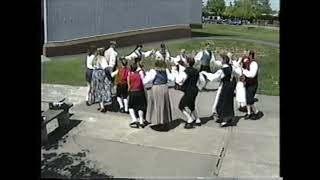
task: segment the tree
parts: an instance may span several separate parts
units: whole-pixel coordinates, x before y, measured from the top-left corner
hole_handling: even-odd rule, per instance
[[[214,13],[215,15],[219,15],[219,16],[223,14],[226,8],[225,3],[225,1],[223,0],[209,0],[206,7],[208,11]]]
[[[272,10],[270,0],[258,0],[259,12],[259,13],[263,14],[267,14],[268,15],[272,13]]]

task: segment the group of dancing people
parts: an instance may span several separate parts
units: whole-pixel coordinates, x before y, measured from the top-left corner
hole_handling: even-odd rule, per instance
[[[212,111],[213,117],[217,118],[216,122],[220,123],[221,128],[231,124],[235,116],[234,109],[234,98],[235,96],[239,110],[246,112],[245,119],[250,119],[254,120],[260,118],[262,113],[255,105],[255,96],[258,85],[258,65],[255,59],[255,53],[252,51],[245,51],[242,56],[235,60],[230,52],[226,54],[221,54],[222,60],[216,60],[209,43],[206,43],[204,49],[193,55],[187,55],[183,48],[178,56],[172,57],[165,44],[161,44],[159,50],[142,51],[143,45],[138,45],[129,55],[120,57],[116,49],[117,45],[116,41],[111,41],[107,50],[100,48],[96,49],[94,53],[89,47],[86,63],[87,67],[86,78],[88,89],[86,100],[88,107],[92,104],[99,103],[99,111],[105,114],[107,106],[112,104],[112,87],[116,85],[116,99],[119,105],[121,113],[128,113],[131,118],[130,127],[135,128],[143,128],[148,125],[155,126],[165,129],[169,129],[172,121],[171,102],[170,102],[168,82],[170,81],[176,84],[176,89],[180,90],[184,93],[179,103],[179,110],[183,113],[186,118],[185,128],[190,129],[196,126],[201,126],[201,121],[196,109],[195,104],[198,92],[204,89],[208,81],[218,81],[220,84],[213,104]],[[151,57],[155,59],[154,68],[147,71],[144,68],[143,59],[147,57]],[[211,72],[210,65],[213,62],[219,69],[214,73]],[[200,70],[197,70],[194,66],[197,62],[201,62]],[[167,68],[167,61],[172,63],[171,69]]]

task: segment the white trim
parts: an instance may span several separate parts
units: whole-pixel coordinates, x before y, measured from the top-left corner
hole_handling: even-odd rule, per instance
[[[140,31],[151,30],[170,27],[174,28],[177,27],[186,27],[190,28],[190,24],[177,24],[173,25],[169,25],[156,27],[149,28],[146,28],[138,29],[130,31],[123,31],[112,33],[103,34],[99,35],[87,36],[79,38],[77,38],[61,41],[51,41],[48,43],[67,43],[69,42],[71,43],[72,41],[85,40],[85,39],[101,37],[108,35],[110,36],[113,35],[119,35],[129,33],[138,33]],[[47,43],[49,42],[45,41],[45,43]],[[45,1],[47,0],[43,0]]]
[[[47,24],[47,0],[43,0],[44,3],[43,4],[44,8],[43,6],[43,10],[44,16],[43,14],[44,26],[44,43],[45,43],[49,42],[47,40],[47,29],[48,31]]]

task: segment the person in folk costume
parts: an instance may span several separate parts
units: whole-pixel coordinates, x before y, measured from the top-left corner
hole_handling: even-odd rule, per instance
[[[201,80],[199,77],[199,71],[194,68],[193,66],[195,62],[196,61],[192,58],[187,57],[187,62],[188,66],[185,68],[184,67],[180,67],[178,72],[175,73],[176,84],[177,82],[182,88],[182,92],[183,90],[184,94],[179,103],[179,108],[182,113],[186,116],[187,120],[187,122],[184,128],[188,129],[193,128],[193,123],[194,123],[199,126],[201,126],[201,121],[196,110],[195,105],[196,98],[198,94],[199,89],[198,88],[198,84],[199,80]]]
[[[112,72],[114,72],[115,71],[117,67],[118,53],[116,50],[116,45],[117,45],[116,41],[110,41],[110,44],[108,49],[104,52],[104,57],[105,55],[106,60],[108,63],[108,69],[109,67]]]
[[[144,77],[144,73],[142,70],[138,70],[138,68],[137,63],[133,63],[130,68],[130,72],[128,76],[128,80],[129,98],[129,113],[131,117],[132,120],[130,124],[130,127],[137,128],[141,127],[144,128],[147,123],[145,122],[144,118],[145,112],[146,114],[147,102],[146,95],[144,89],[143,81]],[[139,117],[139,121],[137,120],[137,116]]]
[[[141,61],[145,58],[152,56],[154,53],[154,49],[153,49],[149,51],[143,52],[142,50],[143,46],[141,45],[137,45],[135,49],[127,56],[125,56],[125,59],[130,60],[134,60],[134,62],[138,64],[138,69],[140,69],[141,63]]]
[[[184,65],[182,66],[186,67],[188,66],[187,59],[186,51],[185,49],[181,49],[180,52],[180,54],[175,57],[171,57],[170,60],[173,63],[177,66],[178,69],[179,65],[177,64]]]
[[[245,57],[241,57],[237,60],[233,61],[233,67],[238,68],[240,68],[240,70],[238,74],[236,74],[236,81],[237,81],[235,93],[236,93],[236,100],[238,108],[238,109],[245,108],[246,108],[246,96],[245,83],[244,81],[245,79],[243,75],[242,66],[242,58],[247,58]]]
[[[229,62],[229,57],[225,55],[222,55],[222,68],[220,69],[216,72],[214,74],[203,71],[201,72],[208,80],[212,81],[219,80],[222,82],[220,86],[222,86],[220,95],[218,99],[217,110],[218,117],[219,119],[217,122],[221,123],[220,126],[223,127],[227,126],[233,120],[234,116],[234,92],[236,85],[236,81],[234,77],[232,79],[232,74],[235,73],[235,72]]]
[[[88,106],[90,105],[89,100],[89,99],[91,96],[91,85],[93,69],[94,69],[92,62],[95,56],[93,52],[93,48],[91,47],[89,47],[87,52],[86,61],[86,72],[85,76],[87,85],[86,104]]]
[[[187,61],[187,57],[185,49],[181,49],[180,54],[175,57],[171,57],[170,60],[170,61],[176,65],[176,70],[177,68],[178,72],[181,65],[184,70],[183,66],[184,67],[187,67],[188,65]],[[177,90],[181,90],[181,86],[175,82],[175,89]]]
[[[93,66],[94,68],[92,76],[91,87],[91,91],[93,103],[99,103],[99,107],[98,110],[102,110],[100,111],[104,113],[106,112],[105,105],[109,105],[112,104],[111,90],[112,84],[111,80],[113,75],[110,72],[107,68],[108,66],[107,62],[103,55],[104,49],[102,48],[98,48],[95,56],[93,60]]]
[[[123,58],[120,58],[121,65],[118,69],[117,74],[117,86],[116,95],[118,104],[119,104],[121,114],[122,113],[127,113],[129,112],[128,107],[128,98],[127,100],[128,94],[128,82],[127,82],[129,71],[130,73],[130,69],[127,67],[128,61],[122,57]]]
[[[162,43],[160,46],[160,50],[156,51],[154,55],[155,55],[155,59],[157,60],[161,60],[170,61],[170,54],[168,50],[165,45],[165,44]]]
[[[196,62],[199,61],[200,61],[201,65],[200,67],[200,71],[205,71],[211,73],[210,67],[210,63],[213,61],[215,61],[215,57],[213,53],[210,49],[210,44],[208,43],[205,44],[205,49],[197,53],[195,57],[194,58]]]
[[[254,51],[249,51],[249,58],[244,59],[243,64],[243,68],[242,68],[245,79],[246,98],[247,102],[247,113],[245,117],[245,119],[249,119],[254,120],[261,118],[263,115],[263,113],[257,109],[258,108],[254,105],[255,101],[255,96],[258,86],[258,68],[259,70],[258,64],[255,59],[255,55]]]
[[[147,109],[146,120],[150,122],[152,126],[158,126],[163,129],[167,129],[172,121],[171,106],[169,95],[169,91],[167,83],[169,81],[167,80],[174,81],[174,76],[166,67],[165,61],[161,60],[155,60],[155,68],[150,70],[146,75],[144,79],[143,78],[143,83],[146,84],[152,83],[151,89],[149,90],[148,94]]]

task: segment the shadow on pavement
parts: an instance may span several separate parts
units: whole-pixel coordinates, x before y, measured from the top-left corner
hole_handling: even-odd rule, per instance
[[[65,136],[70,130],[77,126],[81,123],[81,120],[76,120],[70,119],[70,123],[68,127],[66,128],[61,128],[59,127],[57,128],[49,134],[48,135],[48,143],[44,145],[42,145],[46,150],[53,149],[57,149],[59,146],[59,142],[61,142],[65,143],[66,140],[65,140],[68,136],[69,135]]]
[[[113,176],[105,174],[97,167],[96,163],[90,160],[84,159],[86,156],[86,151],[84,150],[83,152],[75,153],[63,153],[59,154],[55,153],[48,153],[43,155],[41,162],[41,177],[44,178],[92,178],[109,178]]]

